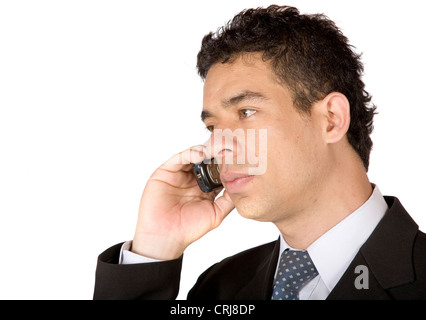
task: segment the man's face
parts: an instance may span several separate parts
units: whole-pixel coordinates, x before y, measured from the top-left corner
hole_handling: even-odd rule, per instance
[[[269,221],[276,222],[285,217],[296,214],[315,202],[321,179],[321,172],[325,172],[322,156],[327,148],[321,138],[319,121],[316,121],[315,112],[310,115],[300,113],[294,108],[289,90],[277,81],[268,63],[262,61],[260,54],[249,54],[241,57],[230,63],[218,63],[212,66],[207,75],[204,88],[203,111],[202,116],[207,127],[213,131],[212,141],[216,130],[227,130],[234,133],[237,129],[246,133],[253,128],[258,135],[254,146],[245,140],[235,138],[231,145],[214,146],[214,156],[218,158],[230,153],[236,161],[238,151],[237,144],[245,143],[246,163],[234,161],[233,165],[225,161],[219,166],[223,183],[240,214],[245,217],[261,221]],[[266,171],[262,174],[248,175],[248,169],[256,166],[247,162],[247,154],[254,149],[259,159],[262,147],[259,138],[260,129],[267,133],[267,151],[265,158]]]

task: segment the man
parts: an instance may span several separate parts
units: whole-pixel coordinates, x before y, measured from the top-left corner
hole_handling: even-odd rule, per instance
[[[99,256],[94,297],[98,299],[174,299],[178,293],[181,265],[185,248],[208,232],[217,227],[234,207],[243,217],[274,223],[280,232],[279,240],[243,252],[219,262],[204,272],[188,295],[190,299],[426,299],[426,238],[395,197],[383,197],[377,186],[369,182],[367,173],[372,142],[370,137],[375,109],[361,79],[363,68],[360,58],[334,23],[322,15],[302,15],[293,7],[271,6],[243,11],[218,32],[204,37],[197,64],[199,74],[205,80],[202,119],[212,134],[213,143],[188,149],[174,156],[156,170],[147,183],[141,199],[138,221],[133,241],[114,246]],[[220,175],[225,191],[219,196],[220,188],[208,194],[201,191],[192,172],[193,164],[211,157],[222,159],[230,155],[234,161],[241,153],[241,140],[219,143],[213,138],[227,130],[231,132],[267,131],[266,169],[253,174],[261,163],[219,161]],[[253,146],[245,145],[260,152],[260,140]]]

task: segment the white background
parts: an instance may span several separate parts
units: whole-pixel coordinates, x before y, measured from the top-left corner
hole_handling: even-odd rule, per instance
[[[145,183],[154,169],[175,153],[206,140],[208,136],[199,118],[202,105],[202,82],[195,71],[196,58],[203,35],[216,29],[243,8],[270,5],[269,1],[48,1],[0,1],[0,299],[92,299],[97,256],[109,246],[132,238],[136,222],[139,202]],[[369,174],[370,180],[378,184],[383,194],[397,196],[422,229],[426,230],[424,198],[426,176],[425,135],[426,104],[424,99],[426,69],[424,1],[293,1],[276,3],[296,5],[303,13],[324,13],[333,19],[363,55],[366,88],[371,93],[380,113],[375,118],[374,144]],[[234,211],[221,226],[187,249],[185,255],[179,299],[184,297],[200,273],[216,261],[247,248],[277,239],[278,233],[273,225],[245,220]]]

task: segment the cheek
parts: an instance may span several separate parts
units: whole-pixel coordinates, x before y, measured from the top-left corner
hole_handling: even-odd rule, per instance
[[[294,130],[286,132],[271,132],[268,138],[268,167],[267,172],[268,176],[268,180],[274,181],[278,184],[289,185],[297,184],[298,180],[303,179],[303,176],[310,175],[318,164],[318,143],[309,128],[299,128],[299,130]]]
[[[271,167],[272,171],[282,168],[290,169],[294,166],[296,155],[298,151],[296,147],[298,143],[296,138],[290,135],[283,132],[277,131],[271,131],[268,137],[268,163]]]

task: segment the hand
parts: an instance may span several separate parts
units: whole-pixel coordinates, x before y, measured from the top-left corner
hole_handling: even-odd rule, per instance
[[[235,207],[225,189],[222,196],[215,199],[222,189],[215,190],[210,193],[203,193],[199,187],[192,171],[193,165],[205,159],[205,146],[195,146],[175,155],[156,170],[146,184],[141,200],[137,225],[131,251],[149,257],[162,260],[169,260],[179,258],[189,245],[220,225],[223,220]]]

